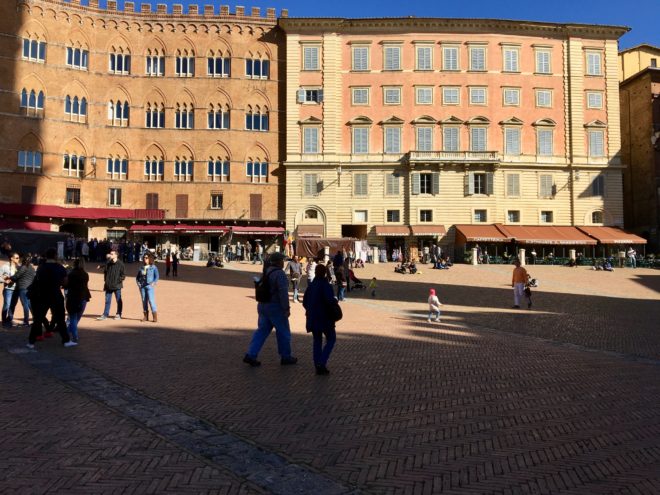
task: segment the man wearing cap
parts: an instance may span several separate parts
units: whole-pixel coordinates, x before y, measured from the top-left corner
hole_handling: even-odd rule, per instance
[[[254,333],[248,350],[243,359],[244,362],[254,367],[260,366],[261,362],[257,360],[258,355],[271,331],[275,326],[278,349],[281,359],[281,365],[291,365],[297,363],[297,358],[291,355],[291,333],[289,324],[290,308],[288,289],[288,280],[283,269],[285,257],[282,253],[274,252],[267,260],[262,276],[267,279],[270,295],[270,302],[258,302],[257,308],[258,312],[258,328]]]

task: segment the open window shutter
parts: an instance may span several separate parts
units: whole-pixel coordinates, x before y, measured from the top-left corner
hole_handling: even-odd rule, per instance
[[[318,101],[319,103],[323,102],[324,91],[321,89],[319,90],[318,91]]]
[[[494,173],[490,172],[486,174],[486,193],[489,195],[493,195],[494,185],[493,186],[494,180]]]
[[[412,194],[417,195],[421,194],[420,193],[420,174],[418,173],[413,173],[411,177],[412,177]]]
[[[324,184],[323,180],[318,180],[318,176],[315,176],[316,184],[316,193],[319,194],[323,191],[324,185]]]
[[[467,175],[467,193],[468,195],[472,195],[474,194],[475,186],[475,179],[474,174],[475,173],[471,172]]]
[[[299,89],[297,92],[297,102],[300,103],[304,103],[305,99],[305,90],[303,89]]]
[[[439,193],[440,179],[440,175],[437,171],[432,174],[432,194],[434,195],[438,195]]]

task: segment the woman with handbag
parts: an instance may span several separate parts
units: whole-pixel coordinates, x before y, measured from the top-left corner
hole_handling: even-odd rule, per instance
[[[137,284],[139,288],[143,306],[143,319],[140,321],[148,321],[149,311],[149,306],[151,309],[153,322],[157,322],[157,309],[155,297],[155,286],[159,279],[159,272],[154,262],[154,258],[151,252],[147,251],[144,255],[144,263],[140,268],[136,277]]]
[[[327,269],[325,265],[319,263],[315,269],[315,276],[304,294],[303,305],[306,310],[306,331],[313,334],[313,353],[314,363],[317,375],[328,375],[327,363],[336,342],[336,336],[335,323],[342,318],[342,312],[337,300],[334,296],[332,288],[326,277]],[[325,336],[326,342],[323,346],[323,336]]]

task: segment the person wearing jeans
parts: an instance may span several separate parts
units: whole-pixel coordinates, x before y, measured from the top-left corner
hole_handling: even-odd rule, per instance
[[[9,328],[12,326],[13,316],[12,300],[14,299],[15,295],[16,285],[12,278],[17,272],[20,257],[18,253],[12,252],[9,256],[9,262],[0,268],[3,285],[3,295],[2,318],[2,325]]]
[[[80,258],[73,261],[73,268],[67,278],[66,289],[67,287],[66,300],[65,306],[69,317],[67,329],[70,337],[73,342],[78,342],[78,325],[84,313],[87,303],[91,298],[91,294],[88,287],[89,276],[82,266],[83,262]]]
[[[280,365],[291,365],[297,363],[297,358],[293,357],[291,351],[291,333],[289,324],[290,308],[288,292],[288,281],[284,271],[284,254],[275,251],[270,257],[262,276],[267,278],[271,299],[267,302],[258,302],[257,308],[258,314],[258,328],[253,334],[248,350],[242,361],[254,367],[261,365],[257,358],[259,353],[274,326],[276,332],[278,351],[281,358]]]
[[[136,279],[139,288],[143,306],[143,317],[142,321],[148,321],[149,307],[151,307],[153,321],[157,323],[157,308],[155,298],[155,285],[159,279],[159,272],[154,262],[154,258],[152,252],[148,252],[143,256],[144,264],[139,270]]]
[[[32,260],[30,255],[25,255],[23,258],[23,262],[11,279],[16,284],[16,288],[14,291],[14,296],[11,303],[11,312],[13,315],[19,299],[23,308],[23,326],[28,326],[31,308],[29,299],[27,295],[28,289],[33,282],[36,274],[32,264]]]
[[[108,260],[104,269],[104,280],[105,302],[104,313],[96,320],[104,320],[109,317],[112,297],[114,293],[117,304],[117,310],[115,319],[121,319],[123,304],[121,296],[121,291],[125,277],[125,270],[123,262],[119,260],[117,251],[111,250],[108,256]]]
[[[336,342],[335,320],[332,316],[331,306],[339,304],[334,296],[332,288],[327,279],[327,267],[320,263],[316,268],[314,280],[304,293],[303,305],[306,310],[306,331],[313,334],[313,360],[317,375],[329,375],[327,364]],[[325,345],[322,344],[324,335],[326,340]]]

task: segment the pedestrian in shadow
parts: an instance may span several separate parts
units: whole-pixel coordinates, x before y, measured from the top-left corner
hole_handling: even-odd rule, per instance
[[[73,268],[68,274],[66,286],[66,301],[65,306],[69,317],[67,328],[71,341],[78,343],[78,325],[84,313],[87,303],[91,298],[91,294],[88,287],[89,277],[88,273],[84,269],[82,259],[75,259],[73,262]]]
[[[336,342],[335,322],[341,318],[341,310],[337,300],[334,296],[332,288],[326,277],[327,269],[325,265],[319,263],[315,269],[315,278],[304,293],[303,305],[306,310],[306,331],[313,334],[313,358],[317,375],[328,375],[327,363]],[[323,336],[325,336],[326,342],[323,347]]]
[[[154,262],[154,257],[152,253],[148,251],[143,256],[144,265],[139,268],[136,278],[137,284],[139,288],[143,307],[143,317],[141,321],[149,321],[149,306],[151,309],[153,322],[157,322],[157,309],[155,297],[155,286],[159,279],[159,272]]]

